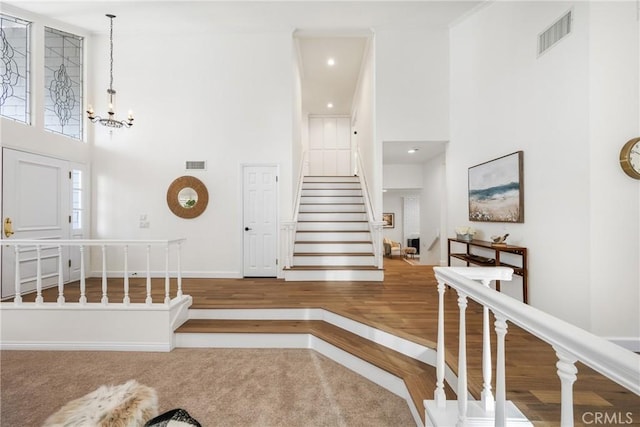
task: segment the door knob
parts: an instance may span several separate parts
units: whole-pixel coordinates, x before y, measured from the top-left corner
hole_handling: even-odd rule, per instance
[[[248,231],[252,229],[249,227],[245,227],[245,229],[243,230]]]
[[[12,221],[8,216],[6,219],[5,217],[4,225],[3,230],[4,228],[4,234],[7,238],[14,234],[13,228]]]

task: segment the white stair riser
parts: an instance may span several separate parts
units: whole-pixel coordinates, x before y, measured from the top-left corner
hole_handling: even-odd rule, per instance
[[[306,176],[303,180],[304,183],[311,182],[360,182],[359,177],[355,176]]]
[[[300,198],[302,204],[323,204],[344,203],[363,204],[364,202],[364,197],[354,196],[304,196]]]
[[[294,253],[369,253],[373,253],[373,245],[370,243],[348,243],[344,242],[332,243],[314,243],[316,242],[303,243],[297,242],[294,246]]]
[[[366,213],[356,213],[358,212],[350,213],[337,213],[333,212],[321,213],[314,213],[300,212],[298,215],[298,221],[320,221],[324,222],[331,221],[366,221],[367,217]]]
[[[383,281],[384,275],[383,270],[285,270],[284,274],[286,281],[376,281],[380,282]]]
[[[300,232],[296,233],[296,241],[308,241],[312,242],[333,241],[343,241],[347,242],[352,241],[371,241],[371,237],[370,232],[366,231],[358,232]]]
[[[320,182],[304,182],[302,188],[303,190],[320,189],[361,189],[361,186],[359,182],[347,183],[349,182],[336,182],[332,183]]]
[[[301,204],[299,208],[299,212],[337,212],[335,211],[344,212],[365,212],[365,208],[363,204]]]
[[[338,230],[361,231],[369,231],[369,223],[361,221],[351,222],[338,222],[330,221],[328,222],[297,222],[297,231],[311,230],[315,231],[328,230]]]
[[[308,196],[362,196],[362,191],[359,189],[303,189],[301,196],[305,197]]]
[[[293,266],[367,266],[371,266],[375,265],[375,259],[373,255],[363,256],[350,256],[328,255],[321,256],[293,256]]]

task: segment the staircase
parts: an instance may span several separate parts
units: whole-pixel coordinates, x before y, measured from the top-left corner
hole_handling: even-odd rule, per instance
[[[376,266],[373,242],[361,185],[358,177],[346,176],[320,176],[318,177],[304,177],[300,201],[293,253],[292,265],[284,270],[284,276],[286,281],[383,281],[383,270]]]

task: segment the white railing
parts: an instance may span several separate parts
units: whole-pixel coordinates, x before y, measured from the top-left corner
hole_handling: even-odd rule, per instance
[[[511,280],[512,270],[505,267],[434,267],[438,284],[439,304],[436,369],[437,385],[433,401],[425,401],[428,425],[462,426],[476,423],[479,419],[490,420],[489,425],[502,426],[509,425],[512,417],[519,420],[517,425],[523,425],[522,415],[506,398],[505,357],[505,338],[508,326],[506,322],[511,322],[552,346],[558,359],[556,365],[561,384],[561,427],[573,427],[573,383],[577,380],[575,363],[579,361],[634,393],[640,396],[640,356],[577,327],[489,288],[491,280]],[[468,297],[483,306],[483,387],[480,402],[467,402],[467,371],[465,317]],[[460,321],[459,322],[457,401],[447,401],[444,392],[445,369],[444,314],[444,296],[447,285],[457,291]],[[494,314],[497,340],[496,369],[496,393],[494,398],[491,391],[491,356],[489,332],[489,310]],[[469,403],[475,406],[470,411]],[[485,286],[479,286],[478,280]]]
[[[302,155],[302,160],[299,167],[297,190],[294,199],[294,203],[292,208],[293,214],[291,221],[281,221],[281,229],[283,246],[282,251],[284,253],[283,268],[288,268],[292,266],[295,243],[296,230],[299,212],[299,207],[302,194],[304,179],[304,166],[308,159],[308,152],[304,151]]]
[[[374,260],[375,264],[379,269],[383,268],[383,255],[382,234],[382,230],[385,223],[382,221],[377,221],[378,216],[373,206],[370,195],[369,188],[366,178],[366,173],[361,158],[360,152],[358,147],[355,154],[357,169],[360,172],[358,176],[360,181],[365,204],[372,241],[374,253]]]
[[[0,241],[6,252],[13,247],[14,265],[14,300],[0,303],[0,348],[10,350],[107,350],[130,351],[170,351],[174,346],[173,331],[188,319],[188,310],[193,298],[183,293],[180,252],[184,239],[170,240],[59,240],[51,239],[33,240],[12,239]],[[73,277],[73,285],[65,285],[64,260],[72,250],[79,254],[78,277]],[[134,276],[147,279],[137,286],[144,286],[144,295],[140,296],[140,302],[130,295],[129,279]],[[96,301],[87,301],[87,276],[99,279],[101,286]],[[155,303],[152,294],[152,277],[164,279],[162,297]],[[65,294],[65,286],[79,286],[79,298],[73,301]],[[50,302],[43,297],[43,287],[57,287],[57,295],[52,295]],[[34,302],[26,302],[21,295],[35,291]],[[108,278],[115,278],[120,287],[116,293]],[[171,281],[178,286],[171,296]],[[122,290],[122,299],[113,297]]]
[[[43,289],[43,267],[44,259],[57,259],[57,265],[54,272],[48,272],[45,277],[56,277],[58,289],[57,305],[69,304],[64,295],[63,254],[63,247],[71,247],[79,249],[79,271],[80,297],[76,304],[87,305],[86,295],[87,249],[98,248],[101,259],[101,275],[102,295],[100,303],[104,305],[110,304],[108,294],[107,280],[108,276],[114,277],[107,265],[107,251],[112,248],[122,248],[122,267],[120,271],[123,282],[124,297],[121,303],[126,306],[131,304],[129,293],[130,265],[129,248],[136,246],[143,247],[146,255],[145,269],[139,269],[146,271],[146,295],[145,304],[152,305],[151,282],[152,284],[151,256],[152,248],[158,248],[164,252],[164,295],[163,304],[168,305],[172,299],[170,293],[170,280],[172,276],[177,280],[177,291],[175,297],[182,298],[181,246],[186,239],[166,240],[67,240],[41,239],[31,240],[23,239],[9,239],[0,241],[3,246],[13,247],[14,257],[14,282],[15,294],[13,304],[19,306],[24,304],[22,297],[23,292],[22,285],[27,281],[35,281],[36,285],[35,289],[36,295],[34,304],[39,305],[44,304],[42,293]],[[35,277],[29,277],[25,279],[24,266],[35,263]],[[170,269],[170,257],[172,249],[175,253],[175,269]],[[44,251],[50,253],[54,253],[43,256]]]

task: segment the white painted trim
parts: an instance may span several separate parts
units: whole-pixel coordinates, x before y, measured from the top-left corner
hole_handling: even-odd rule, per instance
[[[186,348],[284,348],[305,349],[310,348],[309,339],[309,334],[286,334],[244,333],[176,333],[174,342],[175,347]]]
[[[183,271],[181,274],[183,278],[216,278],[237,279],[243,277],[241,272],[235,271]],[[129,278],[146,278],[146,270],[138,270],[136,271],[128,271]],[[111,270],[106,273],[108,278],[122,278],[124,273],[123,271],[117,270]],[[150,271],[150,278],[165,278],[166,272],[164,271]],[[92,270],[87,276],[87,278],[102,278],[102,270]],[[175,279],[176,271],[170,271],[170,278]]]
[[[640,337],[601,337],[613,343],[626,349],[636,353],[640,352]]]
[[[109,351],[154,352],[168,352],[172,350],[172,346],[164,342],[152,342],[143,344],[119,342],[88,342],[84,341],[78,342],[48,342],[2,341],[0,344],[0,350],[18,350],[41,351]]]

